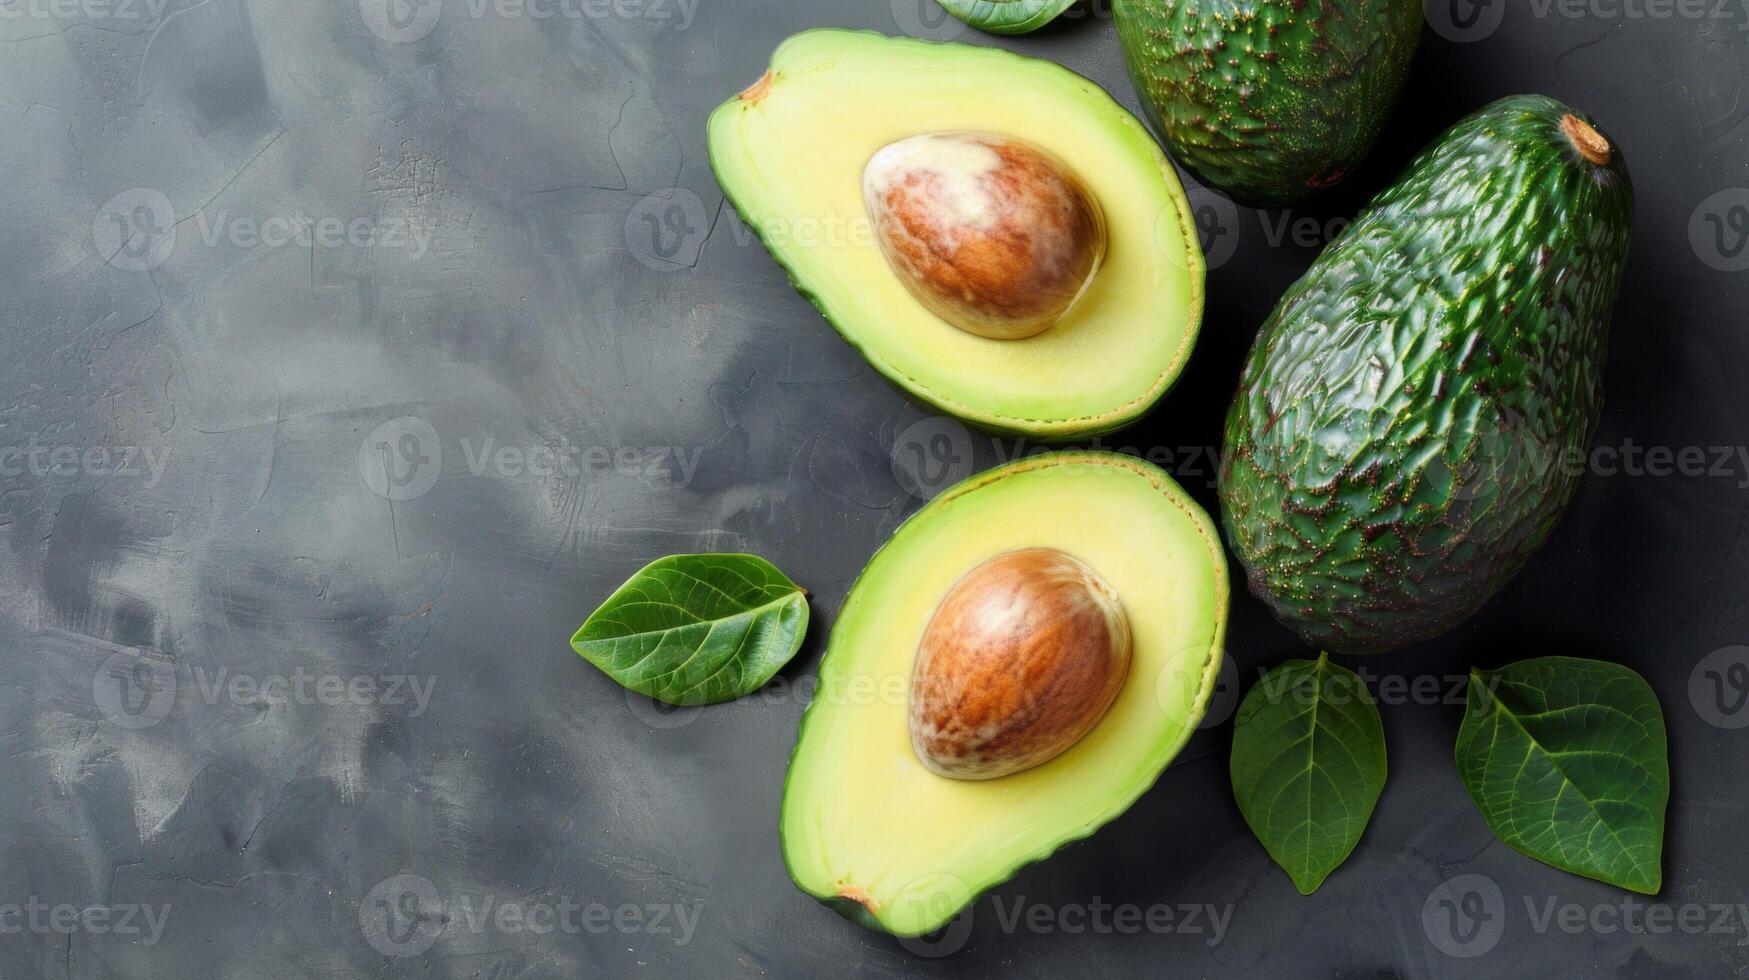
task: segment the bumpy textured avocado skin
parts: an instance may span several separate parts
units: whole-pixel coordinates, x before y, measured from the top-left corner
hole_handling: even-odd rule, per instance
[[[1602,166],[1586,160],[1561,129],[1566,107],[1544,96],[1520,96],[1499,101],[1458,124],[1419,156],[1402,178],[1378,197],[1285,295],[1255,342],[1228,417],[1220,491],[1227,537],[1247,570],[1250,589],[1308,643],[1337,652],[1377,652],[1436,636],[1469,616],[1517,572],[1550,532],[1575,489],[1599,414],[1608,324],[1627,252],[1632,213],[1632,184],[1618,148]]]
[[[1029,33],[1047,24],[1073,5],[1074,0],[942,0],[942,7],[955,17],[971,26],[993,34],[1014,35]]]
[[[1369,152],[1395,101],[1419,41],[1423,21],[1422,0],[1113,0],[1113,13],[1131,77],[1150,120],[1175,157],[1206,183],[1251,206],[1289,204],[1339,180]]]

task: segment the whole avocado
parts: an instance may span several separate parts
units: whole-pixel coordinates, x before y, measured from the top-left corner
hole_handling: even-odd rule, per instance
[[[1419,42],[1423,19],[1422,0],[1113,0],[1112,9],[1130,75],[1149,117],[1177,160],[1206,183],[1226,192],[1241,203],[1256,206],[1287,205],[1343,178],[1371,149],[1397,97]]]
[[[1598,419],[1609,322],[1628,248],[1633,206],[1631,182],[1621,154],[1588,118],[1545,96],[1519,96],[1498,101],[1459,123],[1419,156],[1402,178],[1373,201],[1286,294],[1256,338],[1227,419],[1220,491],[1226,533],[1248,574],[1249,588],[1307,642],[1335,652],[1377,652],[1434,637],[1471,615],[1518,571],[1550,532],[1572,496]]]

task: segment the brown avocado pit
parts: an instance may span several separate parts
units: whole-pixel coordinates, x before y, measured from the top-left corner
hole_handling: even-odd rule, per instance
[[[1114,589],[1091,567],[1058,549],[1032,548],[1002,553],[973,568],[948,591],[925,628],[914,663],[910,692],[909,732],[915,754],[929,770],[952,779],[991,780],[1035,767],[1066,751],[1094,728],[1116,700],[1129,671],[1132,632]]]
[[[919,302],[951,325],[984,338],[1010,340],[1034,336],[1059,323],[1082,296],[1101,265],[1107,248],[1104,215],[1083,181],[1058,157],[1029,142],[990,133],[944,132],[914,136],[885,145],[870,158],[863,171],[863,195],[880,248],[897,276]]]

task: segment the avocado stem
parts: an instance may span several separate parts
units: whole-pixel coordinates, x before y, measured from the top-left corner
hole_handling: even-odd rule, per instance
[[[872,914],[878,911],[879,905],[865,890],[857,886],[849,885],[840,886],[837,897],[851,901],[864,907],[868,912]]]
[[[774,77],[772,70],[768,68],[757,81],[739,93],[739,98],[743,100],[756,103],[764,98],[768,92]]]
[[[1560,123],[1562,131],[1581,156],[1594,165],[1601,166],[1608,165],[1612,158],[1612,147],[1608,139],[1587,122],[1570,113],[1563,115]]]

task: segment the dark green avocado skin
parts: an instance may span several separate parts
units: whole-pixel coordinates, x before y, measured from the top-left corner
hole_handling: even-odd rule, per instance
[[[1250,590],[1309,644],[1338,653],[1379,652],[1434,637],[1470,616],[1520,569],[1551,531],[1575,490],[1598,419],[1609,322],[1627,253],[1633,206],[1631,182],[1618,147],[1604,166],[1586,160],[1562,130],[1563,115],[1591,120],[1544,96],[1519,96],[1498,101],[1461,122],[1423,152],[1397,183],[1380,194],[1289,290],[1257,336],[1226,422],[1220,490],[1225,530],[1247,573]]]
[[[1421,35],[1424,0],[1113,0],[1112,10],[1130,74],[1148,116],[1177,161],[1242,204],[1265,207],[1289,204],[1336,182],[1364,158],[1378,136],[1406,76]]]

